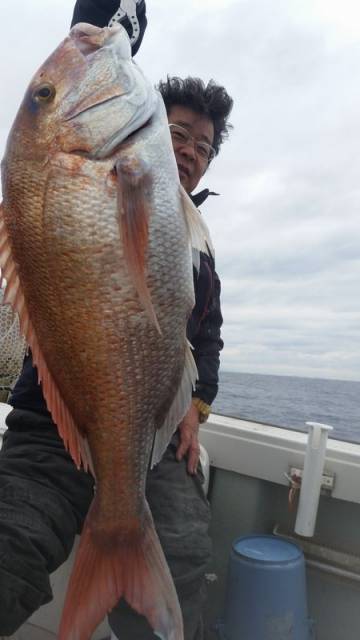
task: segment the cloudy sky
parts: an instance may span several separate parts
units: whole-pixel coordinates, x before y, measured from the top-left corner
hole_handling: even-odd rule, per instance
[[[236,103],[231,118],[234,130],[202,182],[222,195],[204,203],[203,212],[214,237],[217,253],[217,269],[222,278],[225,347],[222,360],[223,370],[360,380],[360,182],[359,178],[360,118],[360,7],[356,0],[155,0],[148,0],[149,26],[137,61],[154,82],[167,75],[195,75],[224,84]],[[0,152],[3,156],[6,136],[28,82],[38,66],[67,33],[74,0],[22,0],[20,12],[18,3],[0,3]]]

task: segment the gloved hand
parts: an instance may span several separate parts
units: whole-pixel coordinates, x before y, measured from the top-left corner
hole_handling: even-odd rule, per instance
[[[146,13],[146,5],[145,0],[76,0],[71,26],[79,22],[86,22],[100,27],[109,26],[117,22],[123,25],[129,36],[132,47],[132,55],[134,56],[140,47],[147,24]]]

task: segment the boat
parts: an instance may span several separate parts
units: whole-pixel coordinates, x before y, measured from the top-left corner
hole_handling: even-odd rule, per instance
[[[309,639],[324,640],[358,640],[360,624],[360,545],[359,541],[360,521],[360,445],[328,438],[326,447],[324,468],[321,472],[321,494],[316,515],[314,535],[307,537],[295,534],[299,490],[294,482],[295,477],[300,486],[305,464],[308,438],[306,433],[271,425],[213,414],[201,428],[202,460],[206,471],[207,491],[212,510],[211,536],[213,543],[213,565],[207,574],[208,594],[205,612],[206,640],[219,640],[228,636],[222,632],[228,591],[229,561],[234,540],[250,535],[268,535],[294,543],[302,549],[306,564],[306,594],[309,622]],[[64,596],[73,558],[74,550],[68,561],[50,577],[55,600],[38,610],[23,627],[13,636],[14,640],[55,640]],[[93,636],[93,640],[108,640],[112,634],[105,620]],[[8,404],[0,403],[0,431],[5,430],[5,415],[11,408]],[[292,640],[293,636],[290,632],[276,639]],[[294,498],[292,508],[289,508],[289,495]]]

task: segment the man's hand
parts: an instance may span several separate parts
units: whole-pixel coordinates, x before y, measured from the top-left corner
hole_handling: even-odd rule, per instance
[[[189,473],[193,475],[196,474],[200,453],[200,446],[198,437],[199,431],[199,411],[192,403],[187,413],[179,425],[180,443],[177,450],[176,458],[179,462],[186,455],[188,459],[187,462],[187,469]]]

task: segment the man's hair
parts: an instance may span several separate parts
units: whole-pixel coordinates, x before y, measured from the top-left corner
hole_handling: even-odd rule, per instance
[[[214,128],[214,135],[213,146],[217,155],[221,145],[228,136],[229,130],[232,126],[227,120],[233,105],[233,100],[228,94],[224,87],[216,84],[214,80],[210,80],[207,85],[199,78],[189,77],[182,79],[178,77],[168,77],[165,81],[161,81],[157,87],[161,94],[168,114],[174,106],[178,105],[190,108],[199,114],[207,117],[212,121]]]

